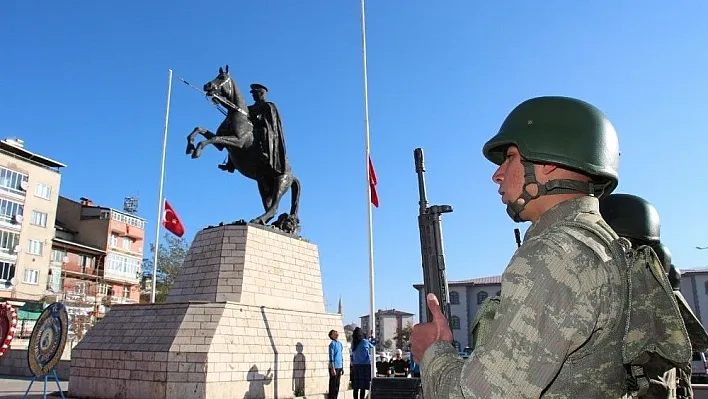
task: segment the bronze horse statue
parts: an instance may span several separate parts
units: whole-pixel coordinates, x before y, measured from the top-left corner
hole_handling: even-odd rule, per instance
[[[256,181],[265,212],[249,222],[264,225],[275,217],[280,201],[289,188],[292,188],[290,213],[281,215],[273,225],[284,231],[299,235],[299,223],[298,214],[300,187],[300,181],[295,177],[284,153],[284,137],[281,159],[284,161],[280,171],[274,169],[260,142],[265,133],[257,122],[251,119],[251,107],[247,107],[245,100],[236,83],[229,74],[228,64],[225,69],[220,68],[217,77],[205,84],[203,89],[205,94],[216,104],[225,107],[227,111],[225,118],[215,133],[198,126],[188,135],[186,153],[193,158],[198,158],[206,146],[212,144],[220,151],[226,148],[230,164],[244,176]],[[194,141],[199,133],[206,139],[195,145]]]

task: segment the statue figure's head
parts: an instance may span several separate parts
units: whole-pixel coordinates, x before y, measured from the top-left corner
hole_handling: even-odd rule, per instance
[[[255,102],[261,102],[265,101],[267,91],[269,90],[264,85],[257,83],[255,83],[250,85],[251,90],[250,91]]]
[[[227,64],[224,69],[220,67],[219,69],[219,73],[216,78],[208,82],[204,85],[203,89],[207,96],[212,96],[217,95],[228,99],[232,97],[233,91],[235,88],[232,80],[229,75],[229,67]]]

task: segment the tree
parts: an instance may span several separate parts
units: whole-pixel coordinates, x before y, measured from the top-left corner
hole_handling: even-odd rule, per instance
[[[350,323],[352,324],[348,324],[343,327],[345,333],[346,341],[350,343],[352,340],[352,336],[354,329],[358,326],[354,323]]]
[[[391,339],[387,339],[384,343],[384,348],[388,350],[390,350],[394,348],[394,344],[392,340]]]
[[[393,338],[396,342],[396,347],[399,349],[403,349],[409,347],[410,335],[412,334],[413,326],[409,320],[405,327],[399,328]]]
[[[164,302],[171,286],[175,279],[180,269],[189,249],[189,243],[183,238],[178,238],[170,233],[166,233],[160,243],[159,247],[157,267],[156,297],[155,302]],[[150,292],[154,257],[155,251],[154,243],[150,245],[151,259],[143,259],[143,280],[150,280],[150,287],[146,287]]]

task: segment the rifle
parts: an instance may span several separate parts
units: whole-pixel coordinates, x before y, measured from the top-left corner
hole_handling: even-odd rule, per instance
[[[423,149],[417,147],[414,151],[415,167],[418,179],[419,197],[419,210],[418,223],[420,232],[421,252],[425,294],[434,293],[438,299],[442,311],[449,323],[450,315],[450,310],[448,285],[445,268],[445,262],[441,223],[441,214],[453,212],[452,205],[434,205],[428,206],[424,173],[425,171]],[[432,323],[432,314],[426,306],[427,321]]]

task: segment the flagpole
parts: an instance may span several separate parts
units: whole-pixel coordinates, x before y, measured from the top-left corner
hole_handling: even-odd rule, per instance
[[[365,0],[361,0],[361,25],[362,47],[364,94],[364,111],[365,133],[365,157],[364,161],[366,174],[366,187],[367,195],[366,199],[368,219],[368,247],[369,269],[369,293],[370,297],[369,322],[370,331],[376,331],[375,308],[374,277],[374,259],[373,242],[372,211],[369,163],[370,157],[370,129],[369,124],[368,89],[367,58],[366,35],[365,8]],[[375,348],[370,357],[371,363],[372,376],[376,376],[375,357]]]
[[[173,70],[169,68],[169,77],[164,127],[163,136],[162,156],[161,160],[160,177],[157,218],[155,238],[152,278],[151,303],[155,303],[156,295],[157,269],[159,246],[159,242],[160,228],[162,219],[163,207],[163,194],[164,174],[166,154],[166,150],[168,126],[171,94]]]

